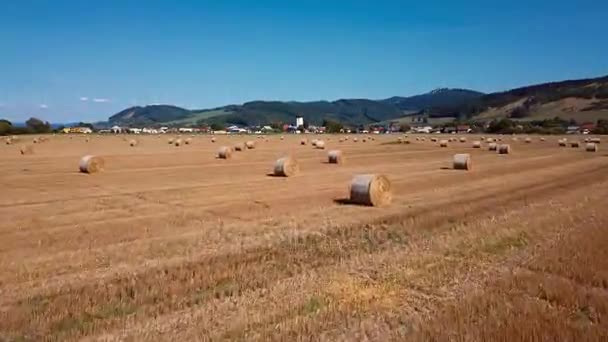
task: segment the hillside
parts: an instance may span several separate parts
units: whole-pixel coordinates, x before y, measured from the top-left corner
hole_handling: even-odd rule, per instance
[[[295,115],[303,115],[309,123],[320,124],[326,119],[338,121],[351,126],[356,126],[396,119],[413,112],[417,112],[427,108],[445,105],[459,105],[482,95],[481,93],[465,90],[442,89],[431,93],[409,97],[395,97],[384,100],[354,99],[343,99],[331,102],[327,101],[303,102],[257,101],[246,103],[242,105],[233,105],[205,110],[189,110],[172,106],[153,106],[128,108],[112,116],[109,120],[111,124],[132,125],[136,124],[153,125],[157,124],[182,125],[209,124],[213,123],[226,124],[251,125],[267,124],[275,122],[290,123],[295,122]]]

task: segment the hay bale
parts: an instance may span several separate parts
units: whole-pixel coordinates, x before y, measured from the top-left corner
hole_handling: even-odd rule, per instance
[[[234,150],[237,151],[241,152],[246,150],[246,148],[245,144],[241,142],[242,143],[236,143],[234,146]]]
[[[133,140],[135,139],[131,140],[130,139],[129,145],[132,147],[134,147],[138,145],[138,144],[137,140]]]
[[[368,140],[366,138],[362,138],[362,142],[364,143]]]
[[[368,174],[364,175],[356,175],[351,182],[350,189],[350,202],[355,204],[371,206],[382,206],[390,204],[392,199],[391,188],[391,184],[387,177],[383,175]]]
[[[477,149],[481,148],[481,141],[474,141],[472,147]]]
[[[328,162],[331,164],[342,164],[344,161],[342,151],[338,150],[332,150],[328,152]]]
[[[34,154],[34,149],[32,145],[24,145],[20,147],[20,151],[21,155],[29,155]]]
[[[254,149],[256,144],[255,145],[255,141],[247,141],[245,144],[248,149]]]
[[[192,138],[188,138],[184,141],[186,145],[188,145],[192,144],[193,140]]]
[[[280,137],[280,140],[284,140],[284,136],[282,134]]]
[[[216,138],[214,137],[212,137],[211,142],[214,143],[216,142]]]
[[[314,148],[319,140],[318,139],[314,139],[311,141],[311,144]]]
[[[321,140],[318,140],[315,145],[316,148],[319,149],[325,149],[325,142]]]
[[[33,144],[38,144],[39,143],[39,139],[37,138],[35,138],[32,140]]]
[[[543,137],[541,137],[540,140],[541,142],[545,142],[547,140]]]
[[[528,137],[526,138],[525,139],[525,143],[532,143],[532,139]]]
[[[490,144],[491,143],[494,141],[492,138],[487,138],[486,141],[486,143]]]
[[[5,141],[6,145],[12,145],[13,141],[11,138],[6,138]]]
[[[464,143],[468,140],[467,139],[466,137],[462,137],[458,140],[462,143]]]
[[[171,145],[174,143],[174,139],[173,138],[169,138],[171,139],[168,139],[168,144]]]
[[[223,146],[219,148],[217,155],[219,159],[230,159],[232,155],[233,151],[231,147],[225,146]]]
[[[580,143],[578,141],[574,141],[570,143],[572,149],[573,148],[578,148],[580,147]]]
[[[91,155],[87,155],[82,157],[79,163],[79,168],[80,172],[90,174],[99,172],[104,170],[105,165],[105,161],[100,157]]]
[[[425,142],[426,140],[427,139],[423,137],[419,139],[421,140],[419,141]]]
[[[402,137],[398,137],[397,141],[399,144],[403,143],[403,138]]]
[[[498,144],[493,142],[488,145],[488,150],[491,151],[497,151],[498,149]]]
[[[448,146],[448,140],[442,140],[439,142],[439,146],[445,148],[449,147]]]
[[[299,165],[297,161],[293,158],[289,156],[287,156],[279,159],[275,162],[273,175],[283,177],[290,177],[294,175],[299,172]]]
[[[431,142],[436,142],[439,140],[437,138],[433,137],[432,139],[431,137]]]
[[[457,170],[468,170],[472,169],[472,161],[470,155],[471,154],[455,154],[453,160],[453,168]]]
[[[301,139],[300,144],[303,145],[307,145],[307,141],[308,143],[307,139]]]
[[[598,150],[598,145],[595,143],[590,143],[586,144],[586,151],[589,152],[597,152]]]
[[[589,139],[589,141],[590,143],[599,144],[601,143],[601,139],[599,138],[593,138]]]
[[[509,154],[511,153],[511,149],[509,144],[501,144],[498,148],[498,153],[501,154]]]
[[[181,146],[182,144],[183,146],[183,142],[182,139],[178,139],[174,141],[174,145],[177,147]]]
[[[565,147],[567,146],[567,142],[566,139],[562,139],[558,140],[558,145],[561,147]]]
[[[354,139],[353,137],[353,142],[356,142],[354,143],[358,142],[358,138],[356,136]]]

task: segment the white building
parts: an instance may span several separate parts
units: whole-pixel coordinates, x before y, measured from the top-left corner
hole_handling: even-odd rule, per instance
[[[179,132],[182,133],[193,133],[193,128],[179,128]]]
[[[122,132],[122,128],[118,126],[114,125],[116,126],[111,127],[111,132],[117,134],[121,133]]]
[[[298,127],[300,127],[304,125],[304,118],[301,116],[296,116],[296,122],[295,126]]]

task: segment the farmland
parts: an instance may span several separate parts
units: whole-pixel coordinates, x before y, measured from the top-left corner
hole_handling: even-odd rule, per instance
[[[472,147],[473,135],[440,149],[439,143],[409,137],[410,144],[397,144],[397,136],[378,136],[372,141],[339,141],[340,136],[316,136],[327,144],[323,151],[300,143],[301,136],[263,138],[219,136],[213,144],[209,136],[194,136],[191,144],[176,147],[167,143],[168,136],[141,136],[134,148],[120,136],[55,136],[35,145],[33,155],[20,155],[19,147],[33,138],[21,136],[21,142],[0,147],[0,340],[249,340],[449,340],[459,335],[460,340],[606,340],[608,335],[608,215],[608,147],[592,153],[582,148],[558,147],[557,137],[532,137],[532,144],[501,137],[513,150],[507,156]],[[392,182],[393,204],[381,207],[368,207],[345,204],[354,174],[385,174]],[[271,177],[274,161],[286,154],[298,159],[300,170],[294,177]],[[105,171],[89,175],[78,172],[79,159],[89,153],[105,158]],[[236,153],[228,160],[216,159],[217,148],[256,139],[256,149]],[[452,156],[457,153],[471,153],[473,169],[469,171],[452,169]],[[327,164],[327,151],[340,148],[346,161],[339,165]]]

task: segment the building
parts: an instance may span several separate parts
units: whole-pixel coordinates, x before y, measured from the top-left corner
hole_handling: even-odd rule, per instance
[[[122,128],[118,126],[114,125],[116,126],[111,127],[111,132],[117,134],[122,133]]]
[[[304,118],[301,116],[296,116],[296,122],[295,127],[300,127],[304,126]]]
[[[70,128],[65,128],[63,129],[63,133],[78,134],[89,134],[93,133],[93,130],[91,128],[87,127],[68,127]]]

